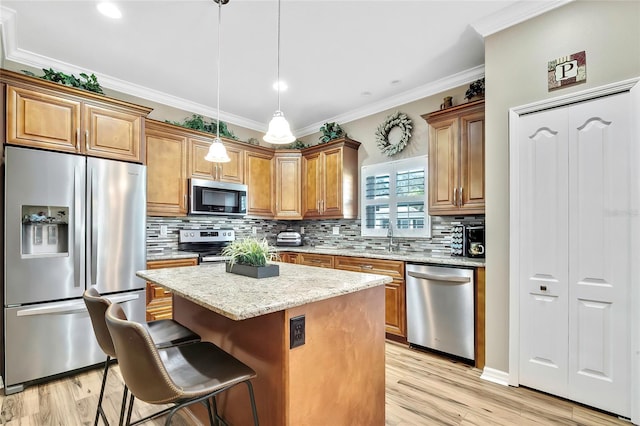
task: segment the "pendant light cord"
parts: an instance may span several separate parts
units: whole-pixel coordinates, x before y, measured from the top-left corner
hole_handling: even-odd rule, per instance
[[[217,66],[217,124],[216,136],[219,142],[220,130],[220,60],[221,52],[220,54],[221,46],[221,12],[222,0],[218,0],[218,27]]]
[[[278,6],[277,29],[277,84],[276,82],[278,88],[277,92],[278,96],[278,111],[281,111],[280,102],[280,92],[281,88],[280,73],[280,19],[281,11],[280,13],[281,2],[282,1],[278,0]]]

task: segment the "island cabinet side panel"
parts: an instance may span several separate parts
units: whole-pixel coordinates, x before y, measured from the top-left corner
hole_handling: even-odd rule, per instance
[[[201,336],[202,340],[214,343],[256,371],[257,377],[252,380],[260,426],[285,425],[286,370],[284,347],[285,330],[283,330],[284,318],[284,311],[277,312],[240,321],[232,320],[174,294],[174,319],[188,327]],[[249,396],[246,385],[239,385],[216,397],[218,410],[224,419],[231,425],[245,425],[252,424]],[[206,409],[200,404],[194,404],[189,408],[203,424],[209,424]]]
[[[287,425],[385,425],[385,286],[379,286],[357,292],[312,303],[287,310],[286,321],[287,343],[290,334],[289,319],[305,315],[305,344],[288,350],[288,372]]]

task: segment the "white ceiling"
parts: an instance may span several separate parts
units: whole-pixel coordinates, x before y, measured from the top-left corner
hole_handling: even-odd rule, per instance
[[[484,73],[484,38],[470,25],[482,22],[495,22],[497,26],[507,26],[499,14],[510,10],[510,19],[523,20],[522,12],[514,14],[515,6],[526,6],[530,15],[559,2],[554,0],[382,1],[283,0],[281,6],[281,77],[290,88],[281,94],[282,110],[298,136],[314,132],[326,121],[345,122],[472,81]],[[0,7],[4,57],[5,62],[75,73],[95,73],[103,87],[215,118],[216,102],[217,4],[210,0],[116,0],[124,16],[119,20],[111,20],[97,13],[95,0],[57,1],[3,0]],[[232,0],[222,8],[220,115],[222,120],[263,132],[277,107],[277,95],[272,86],[276,80],[277,26],[277,0]]]

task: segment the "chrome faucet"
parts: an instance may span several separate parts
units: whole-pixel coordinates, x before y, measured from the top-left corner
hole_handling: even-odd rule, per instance
[[[389,237],[388,247],[388,251],[391,252],[393,251],[393,245],[394,247],[393,238],[393,228],[391,224],[388,226],[387,235],[388,239]]]

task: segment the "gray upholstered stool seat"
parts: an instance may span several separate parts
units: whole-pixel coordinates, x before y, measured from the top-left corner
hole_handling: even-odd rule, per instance
[[[91,319],[93,330],[99,345],[107,357],[105,363],[102,384],[94,422],[97,426],[100,416],[108,426],[108,421],[102,407],[102,402],[108,373],[109,363],[112,358],[116,358],[115,348],[105,321],[105,314],[107,309],[112,303],[101,295],[95,288],[91,287],[84,292],[83,298]],[[163,348],[200,341],[200,336],[172,319],[164,319],[141,324],[148,330],[152,340],[156,346]],[[122,423],[128,389],[125,385],[120,416],[120,423]]]
[[[122,307],[118,305],[112,305],[106,311],[106,322],[114,344],[122,376],[133,397],[148,403],[157,404],[172,403],[176,405],[151,416],[150,418],[169,412],[165,424],[169,425],[173,416],[177,410],[193,403],[202,402],[207,408],[211,425],[217,424],[217,420],[222,420],[215,409],[215,418],[211,408],[211,401],[215,407],[215,395],[225,391],[238,384],[243,383],[247,384],[254,424],[259,425],[251,380],[257,375],[251,368],[212,343],[201,342],[161,349],[155,346],[146,328],[136,322],[128,321]],[[130,419],[132,407],[130,403],[125,425],[131,425]]]

